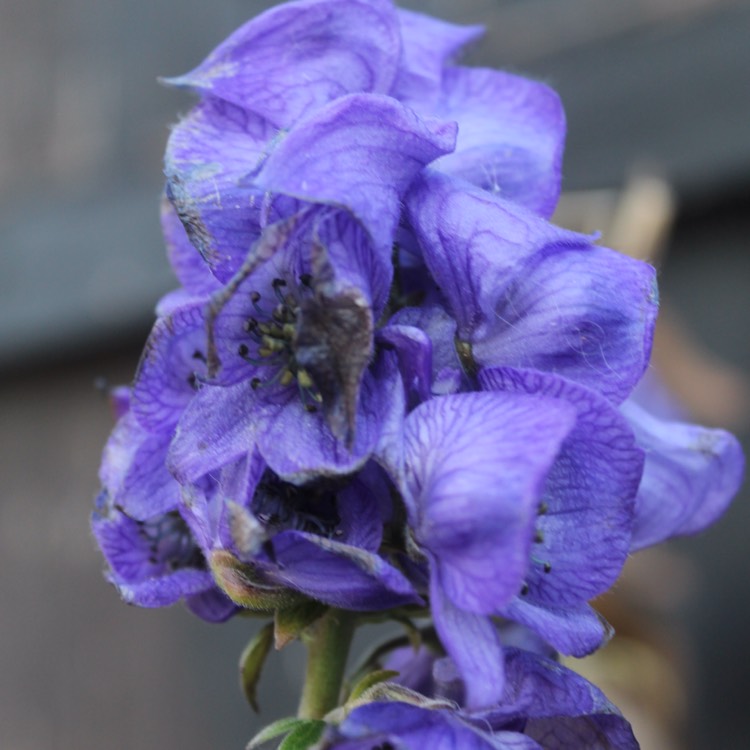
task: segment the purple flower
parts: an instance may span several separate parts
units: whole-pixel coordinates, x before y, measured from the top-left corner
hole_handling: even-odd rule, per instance
[[[278,6],[238,29],[193,71],[170,82],[198,94],[198,103],[172,131],[165,160],[166,190],[161,219],[169,258],[181,287],[162,298],[132,388],[118,394],[118,422],[104,451],[93,531],[109,566],[108,576],[128,602],[161,607],[182,600],[205,620],[222,621],[243,607],[270,613],[307,599],[354,612],[428,606],[445,657],[403,663],[399,696],[347,705],[324,739],[330,747],[635,748],[629,726],[600,692],[544,655],[586,655],[608,639],[612,631],[588,603],[613,585],[629,552],[673,536],[697,532],[722,514],[741,479],[743,460],[736,441],[724,432],[654,420],[628,400],[648,364],[657,304],[654,269],[547,222],[558,198],[565,122],[558,97],[544,85],[499,72],[461,67],[453,59],[481,33],[396,9],[389,0],[302,0]],[[540,643],[539,654],[517,648],[521,644]]]
[[[164,467],[170,438],[169,419],[162,400],[163,411],[147,410],[153,434],[139,423],[134,408],[125,410],[105,450],[101,473],[103,487],[92,521],[92,528],[109,566],[108,576],[126,601],[145,607],[168,606],[183,598],[193,612],[210,621],[222,621],[237,611],[237,605],[267,610],[293,601],[293,591],[335,606],[358,610],[376,610],[422,602],[409,580],[378,554],[385,520],[390,514],[390,493],[380,470],[373,465],[350,479],[318,480],[311,485],[297,486],[281,480],[255,452],[181,487]],[[135,391],[159,365],[145,357]]]
[[[335,101],[299,126],[282,141],[253,180],[258,197],[265,194],[263,211],[257,213],[251,235],[242,235],[240,255],[251,249],[224,289],[214,294],[207,313],[210,338],[207,352],[210,378],[223,385],[260,382],[278,376],[274,384],[301,394],[297,407],[311,407],[318,398],[333,436],[355,450],[358,415],[368,407],[359,404],[365,371],[372,356],[374,322],[382,314],[392,279],[391,246],[403,194],[418,168],[453,145],[452,126],[422,122],[413,113],[387,97],[354,95]],[[231,254],[238,234],[221,223],[230,220],[232,211],[219,213],[217,220],[230,236],[219,250]],[[198,162],[190,128],[185,132],[187,158]],[[264,399],[278,412],[279,398]],[[195,239],[195,220],[185,224]],[[185,176],[180,184],[184,187],[197,182]],[[330,170],[336,170],[337,180],[329,180]],[[186,208],[177,204],[184,220]],[[222,199],[233,203],[236,199],[228,195]],[[255,399],[264,400],[262,390]]]
[[[280,479],[256,454],[251,461],[244,460],[224,468],[218,480],[218,489],[194,487],[186,498],[182,512],[224,590],[234,601],[244,606],[260,591],[283,597],[284,592],[292,591],[340,608],[369,611],[421,603],[421,599],[405,576],[378,554],[382,539],[384,518],[390,514],[390,496],[381,471],[372,464],[352,478],[320,479],[306,485],[294,485]]]
[[[224,267],[233,253],[235,271],[249,246],[257,222],[249,208],[257,191],[243,179],[261,169],[263,164],[296,128],[338,99],[357,94],[388,96],[392,102],[405,104],[420,116],[459,122],[458,154],[441,163],[446,171],[475,176],[477,183],[550,214],[559,193],[565,115],[556,94],[542,84],[496,71],[465,68],[451,64],[463,46],[482,34],[479,27],[462,28],[408,11],[397,11],[388,0],[311,0],[278,6],[241,27],[192,72],[169,82],[199,92],[202,102],[175,130],[168,149],[167,172],[174,199],[201,250],[216,269]],[[330,180],[328,188],[347,196],[345,174],[342,179]]]
[[[236,611],[236,607],[215,585],[203,553],[179,512],[180,489],[165,467],[166,451],[170,436],[169,432],[149,432],[137,420],[130,395],[121,389],[118,394],[119,421],[105,449],[100,474],[102,486],[92,518],[92,529],[109,567],[108,576],[126,602],[145,607],[168,606],[183,598],[191,610],[207,621],[224,621]]]
[[[411,534],[429,564],[430,604],[439,636],[467,682],[469,705],[482,706],[493,702],[503,689],[501,645],[490,615],[501,615],[525,624],[564,653],[583,655],[598,647],[610,632],[586,602],[607,589],[617,577],[630,548],[634,500],[644,460],[625,421],[603,397],[553,375],[510,370],[484,370],[479,377],[486,391],[434,397],[414,410],[405,420],[402,449],[390,446],[385,458],[403,455],[403,466],[394,468],[407,509]]]
[[[506,686],[497,704],[480,711],[467,709],[451,687],[448,701],[445,697],[446,682],[460,682],[450,661],[430,653],[424,647],[415,653],[410,647],[389,655],[383,666],[399,672],[393,685],[387,683],[373,687],[368,697],[372,702],[363,702],[350,708],[339,725],[329,730],[324,747],[352,750],[369,750],[376,746],[403,748],[442,747],[494,748],[530,748],[548,750],[574,747],[581,750],[636,750],[638,746],[629,724],[601,691],[581,677],[553,660],[538,654],[518,649],[508,649],[505,654]],[[409,676],[416,671],[426,676],[419,681],[420,693],[410,683]]]
[[[144,520],[132,519],[112,504],[111,497],[104,492],[99,496],[92,520],[92,529],[109,567],[107,576],[127,603],[149,608],[168,606],[184,598],[189,609],[201,618],[211,622],[222,622],[237,611],[237,607],[217,588],[203,555],[178,512],[173,511]]]
[[[514,203],[472,187],[463,182],[428,170],[419,177],[408,196],[408,215],[418,241],[418,249],[439,293],[429,287],[431,306],[421,310],[404,310],[393,322],[420,327],[431,334],[433,348],[437,351],[436,375],[450,369],[473,376],[482,367],[510,366],[553,372],[600,392],[617,403],[624,400],[641,377],[649,358],[657,305],[654,268],[611,250],[593,245],[590,238],[555,227]]]
[[[374,465],[350,480],[323,478],[320,471],[312,484],[302,486],[284,481],[272,467],[272,458],[289,457],[291,441],[260,440],[258,449],[253,447],[252,433],[240,432],[243,425],[262,428],[260,408],[237,397],[236,388],[202,383],[206,369],[203,303],[197,300],[177,307],[156,322],[140,363],[131,398],[123,401],[120,420],[105,450],[101,472],[103,495],[94,522],[95,533],[112,569],[112,578],[126,599],[145,606],[163,606],[194,593],[194,586],[219,594],[208,570],[210,564],[219,584],[237,604],[268,607],[268,598],[243,590],[234,593],[216,560],[222,560],[223,569],[245,564],[252,566],[251,583],[280,600],[284,591],[293,590],[333,605],[356,609],[380,609],[421,601],[408,580],[378,554],[384,519],[390,511],[390,491]],[[214,462],[206,463],[199,448],[188,466],[194,472],[186,476],[168,471],[170,445],[179,445],[180,426],[203,404],[202,395],[211,391],[227,397],[228,413],[216,412],[224,432],[212,445]],[[302,434],[299,452],[315,455],[321,441],[312,440],[308,450]],[[122,556],[138,559],[140,565],[121,571]],[[172,540],[154,550],[150,541],[154,535]],[[236,448],[221,442],[228,435],[238,434]],[[221,594],[229,616],[236,608]],[[148,593],[131,592],[132,584],[148,588]],[[216,557],[223,550],[234,557]],[[245,420],[239,425],[232,425],[233,418]],[[159,565],[147,563],[155,556]],[[206,435],[196,428],[191,434]],[[393,403],[383,395],[383,404]]]

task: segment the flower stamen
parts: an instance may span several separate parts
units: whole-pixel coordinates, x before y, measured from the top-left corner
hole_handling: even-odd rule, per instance
[[[278,302],[270,313],[263,311],[259,304],[263,296],[257,291],[250,292],[250,300],[259,316],[246,318],[242,328],[248,336],[248,342],[239,345],[237,352],[242,359],[252,365],[265,368],[271,367],[275,370],[266,378],[255,377],[251,382],[253,389],[277,385],[286,388],[296,381],[300,399],[307,412],[316,412],[323,399],[309,372],[297,363],[294,350],[300,307],[297,297],[284,279],[273,278],[271,285]],[[308,290],[313,279],[308,273],[300,276],[300,285]]]

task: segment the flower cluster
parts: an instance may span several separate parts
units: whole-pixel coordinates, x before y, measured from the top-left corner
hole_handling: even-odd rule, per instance
[[[220,622],[244,608],[273,614],[315,603],[307,626],[329,609],[431,616],[437,652],[429,669],[452,670],[462,695],[447,708],[433,686],[416,688],[389,681],[371,701],[351,706],[321,741],[340,748],[440,746],[435,738],[455,737],[455,747],[531,748],[636,746],[625,721],[597,690],[534,649],[511,647],[510,624],[563,655],[585,656],[607,641],[611,629],[588,603],[612,585],[631,551],[704,528],[722,514],[741,480],[743,461],[737,442],[725,432],[658,420],[629,398],[647,367],[657,306],[654,269],[548,222],[559,194],[565,122],[558,96],[543,84],[501,72],[460,66],[453,61],[481,32],[394,8],[389,0],[301,0],[276,7],[238,29],[192,72],[167,82],[198,94],[199,102],[173,129],[167,149],[163,231],[180,288],[162,299],[132,387],[113,393],[119,420],[105,449],[93,528],[113,582],[127,602],[151,608],[180,601],[206,620]]]

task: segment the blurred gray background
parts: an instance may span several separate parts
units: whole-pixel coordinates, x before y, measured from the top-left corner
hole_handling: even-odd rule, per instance
[[[112,424],[106,404],[93,385],[98,377],[113,383],[129,382],[151,322],[154,300],[173,285],[161,244],[158,221],[162,153],[170,124],[191,105],[188,95],[158,86],[155,78],[187,72],[236,26],[272,3],[247,0],[0,0],[0,749],[5,750],[59,750],[242,747],[259,726],[237,689],[236,658],[256,625],[239,617],[222,628],[201,623],[180,607],[150,612],[126,607],[101,577],[102,563],[87,529],[100,450]],[[620,187],[637,164],[659,171],[676,189],[680,212],[660,279],[666,297],[699,347],[728,366],[737,384],[750,372],[750,218],[746,195],[750,180],[750,3],[728,0],[412,0],[402,5],[464,23],[485,23],[489,33],[469,61],[524,72],[547,81],[560,92],[570,121],[564,189]],[[745,748],[750,654],[750,564],[746,554],[750,520],[746,491],[725,519],[707,535],[676,546],[675,555],[687,561],[689,590],[670,617],[681,622],[690,685],[684,748]],[[270,658],[260,692],[263,723],[294,708],[301,651],[292,647]],[[739,406],[736,426],[746,431]]]

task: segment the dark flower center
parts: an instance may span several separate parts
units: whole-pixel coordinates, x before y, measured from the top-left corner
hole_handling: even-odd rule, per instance
[[[205,568],[205,560],[201,551],[195,544],[186,523],[176,511],[172,511],[155,520],[138,521],[138,533],[145,541],[149,550],[149,562],[154,565],[164,563],[174,570],[187,567]]]
[[[310,277],[306,274],[300,277],[300,287],[292,291],[284,279],[276,278],[272,281],[273,296],[270,300],[273,306],[270,310],[264,306],[265,300],[259,291],[251,291],[250,298],[256,314],[246,319],[243,327],[248,336],[248,343],[241,344],[238,349],[239,356],[255,366],[271,369],[267,378],[255,377],[250,381],[253,388],[267,387],[272,385],[289,386],[295,383],[305,408],[312,412],[317,410],[323,399],[308,371],[298,363],[295,354],[295,344],[297,336],[301,293],[310,289]]]
[[[295,530],[309,532],[328,537],[337,536],[342,532],[338,529],[340,521],[337,508],[337,485],[329,481],[317,481],[300,487],[283,481],[274,473],[267,469],[257,486],[253,498],[251,508],[257,519],[270,531]]]

